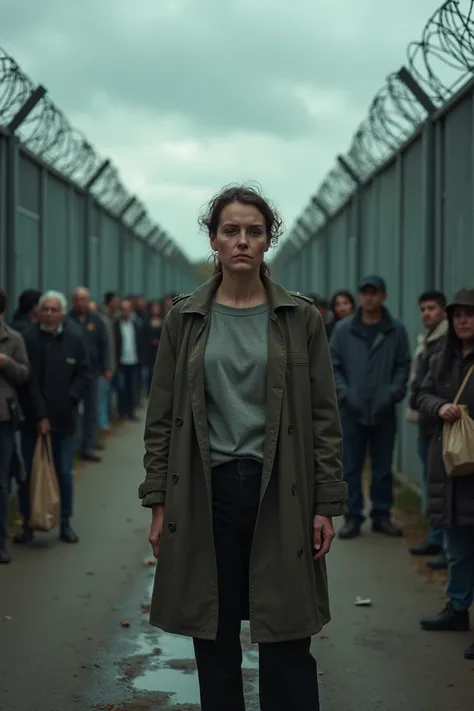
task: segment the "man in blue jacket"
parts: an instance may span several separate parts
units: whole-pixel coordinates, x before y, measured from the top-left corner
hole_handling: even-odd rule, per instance
[[[353,315],[336,324],[331,340],[331,350],[343,430],[343,455],[344,477],[349,487],[348,515],[339,536],[346,539],[360,535],[364,508],[362,477],[367,451],[371,461],[371,483],[370,492],[372,503],[371,519],[373,531],[394,537],[402,536],[402,530],[392,522],[393,488],[392,463],[397,426],[396,405],[405,398],[411,360],[407,334],[403,325],[392,317],[384,305],[386,298],[386,285],[381,277],[374,275],[363,279],[358,287],[360,307]]]

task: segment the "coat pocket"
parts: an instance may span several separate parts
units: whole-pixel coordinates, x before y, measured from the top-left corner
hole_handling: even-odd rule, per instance
[[[287,363],[289,366],[302,365],[309,365],[309,358],[307,353],[297,352],[291,352],[287,354]]]

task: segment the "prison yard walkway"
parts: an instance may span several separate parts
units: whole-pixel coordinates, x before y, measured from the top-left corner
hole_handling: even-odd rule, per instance
[[[177,711],[198,710],[198,687],[190,640],[165,635],[149,627],[147,622],[153,572],[147,544],[149,513],[138,506],[137,487],[142,478],[143,422],[124,425],[110,442],[101,465],[81,467],[77,473],[77,513],[74,520],[82,541],[73,549],[56,541],[55,535],[41,535],[32,547],[14,550],[14,565],[0,569],[0,708],[4,711]],[[427,613],[436,612],[443,603],[442,589],[426,582],[413,568],[404,541],[386,539],[367,532],[362,538],[348,542],[336,541],[329,560],[333,621],[314,642],[314,651],[318,659],[323,711],[469,711],[473,708],[474,662],[464,661],[463,654],[474,633],[432,634],[420,631],[419,619]],[[249,711],[257,711],[257,656],[245,627],[243,633],[245,678]],[[356,597],[370,599],[370,606],[355,606]]]

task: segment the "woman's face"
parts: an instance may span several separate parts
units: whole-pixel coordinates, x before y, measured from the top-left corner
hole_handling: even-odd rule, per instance
[[[343,295],[338,295],[335,301],[334,308],[336,315],[339,319],[343,319],[352,314],[353,310],[353,306],[351,302],[347,297]]]
[[[158,303],[153,303],[151,306],[151,313],[152,317],[159,317],[161,314],[161,305]]]
[[[458,338],[463,342],[470,343],[474,343],[474,307],[456,307],[453,314],[453,327]]]
[[[212,235],[210,239],[212,249],[217,251],[217,255],[224,271],[239,274],[246,274],[259,271],[260,266],[270,245],[270,239],[267,234],[264,217],[260,211],[252,205],[243,204],[238,202],[233,202],[224,208],[221,213],[217,233]]]

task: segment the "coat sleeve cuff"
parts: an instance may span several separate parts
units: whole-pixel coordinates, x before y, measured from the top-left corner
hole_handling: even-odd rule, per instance
[[[334,482],[315,486],[314,515],[329,516],[340,516],[345,514],[347,510],[346,503],[348,496],[347,482],[338,481]]]
[[[146,494],[146,495],[142,497],[142,506],[146,508],[151,508],[156,505],[165,504],[165,492],[160,492],[156,491],[154,492],[150,492]]]
[[[336,517],[345,515],[347,512],[347,506],[343,501],[338,503],[331,503],[319,504],[315,505],[313,514],[316,515],[328,517]]]

